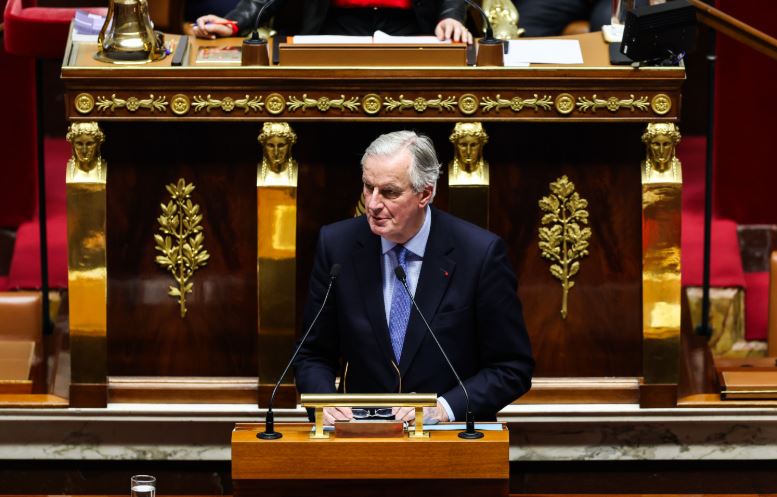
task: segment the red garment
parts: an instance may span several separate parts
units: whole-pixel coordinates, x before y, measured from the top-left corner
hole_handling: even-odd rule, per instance
[[[412,0],[332,0],[332,6],[342,8],[368,8],[372,7],[385,8],[412,9]]]

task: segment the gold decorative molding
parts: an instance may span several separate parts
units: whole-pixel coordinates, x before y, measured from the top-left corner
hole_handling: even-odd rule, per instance
[[[672,102],[670,97],[665,94],[661,93],[655,95],[651,100],[650,105],[653,112],[659,115],[665,115],[671,110],[672,106]]]
[[[376,94],[372,93],[364,96],[362,100],[362,108],[366,114],[371,115],[375,115],[379,113],[381,108],[382,101],[380,96]]]
[[[648,107],[648,96],[643,96],[636,100],[633,94],[627,99],[620,99],[616,97],[610,97],[606,99],[599,99],[595,93],[591,99],[584,97],[578,97],[577,102],[578,109],[582,112],[586,112],[590,110],[595,113],[597,109],[604,108],[614,113],[623,108],[633,111],[637,109],[641,111],[646,111]]]
[[[547,94],[540,98],[538,94],[534,94],[533,98],[525,99],[516,96],[509,99],[502,98],[500,94],[496,94],[495,100],[489,97],[482,97],[480,105],[484,112],[489,112],[493,110],[498,113],[501,109],[509,108],[514,112],[519,112],[525,108],[530,108],[536,111],[540,108],[547,110],[551,110],[552,99]]]
[[[573,112],[575,107],[575,99],[573,95],[569,93],[562,93],[557,95],[555,99],[555,107],[558,113],[563,115],[567,115]]]
[[[316,108],[322,112],[326,112],[331,109],[344,110],[355,112],[359,109],[360,102],[358,97],[352,97],[347,99],[342,93],[338,99],[331,99],[325,96],[317,98],[310,98],[307,94],[303,94],[301,100],[295,96],[289,96],[286,105],[290,112],[295,112],[301,109],[303,112],[311,108]]]
[[[106,111],[115,112],[115,110],[125,108],[131,112],[135,112],[140,109],[145,109],[151,111],[152,113],[156,111],[165,112],[169,104],[165,95],[156,97],[151,93],[148,98],[140,99],[133,96],[126,99],[117,98],[116,94],[112,94],[109,99],[103,96],[98,96],[96,105],[98,110],[105,112]]]
[[[250,111],[261,112],[265,105],[261,96],[250,97],[247,93],[244,98],[237,99],[227,96],[221,99],[212,98],[209,93],[204,99],[199,95],[194,97],[194,102],[193,107],[196,112],[200,112],[204,109],[207,114],[213,109],[218,108],[225,112],[231,112],[236,109],[243,110],[246,114]]]
[[[180,116],[184,115],[188,113],[191,107],[190,101],[188,96],[184,94],[175,94],[171,99],[171,109],[173,113]]]
[[[458,105],[459,109],[463,114],[467,115],[471,115],[475,113],[478,109],[478,100],[476,96],[472,94],[464,94],[459,98]]]
[[[286,102],[284,98],[281,94],[277,93],[272,93],[267,96],[265,100],[266,104],[265,107],[268,113],[275,115],[279,115],[284,111],[286,106]]]
[[[398,100],[391,97],[385,97],[383,104],[388,112],[396,110],[401,111],[412,108],[417,112],[421,113],[429,109],[454,111],[458,101],[454,96],[444,97],[439,93],[436,99],[427,99],[422,97],[418,97],[414,99],[406,99],[402,93]]]
[[[590,227],[581,227],[580,224],[588,224],[589,214],[587,210],[588,202],[575,191],[575,185],[564,175],[550,184],[551,195],[541,198],[539,208],[544,212],[539,230],[539,246],[542,257],[551,261],[550,273],[561,282],[563,289],[561,315],[564,320],[567,316],[568,291],[575,285],[571,278],[579,272],[580,266],[579,260],[588,254],[589,239],[592,234]]]
[[[162,255],[155,256],[156,263],[171,273],[177,285],[169,287],[168,295],[178,298],[182,319],[186,314],[186,294],[193,292],[193,273],[202,266],[206,265],[210,255],[203,247],[204,237],[201,222],[203,217],[198,204],[193,204],[190,197],[195,186],[180,178],[177,183],[165,185],[172,199],[166,204],[161,204],[162,215],[157,218],[161,234],[155,234],[156,248]]]
[[[80,93],[75,97],[74,104],[75,108],[79,113],[84,114],[89,114],[94,108],[95,101],[93,95],[86,93]]]

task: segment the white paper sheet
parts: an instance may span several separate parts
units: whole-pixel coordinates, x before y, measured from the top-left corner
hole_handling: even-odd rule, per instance
[[[433,36],[393,36],[381,31],[376,31],[373,36],[374,43],[381,44],[419,45],[420,44],[448,44],[453,43],[449,40],[440,40]]]
[[[510,40],[509,43],[508,53],[504,57],[505,66],[521,66],[530,63],[575,64],[582,64],[583,60],[581,48],[578,40],[559,39],[543,40]]]
[[[293,37],[293,43],[296,44],[371,44],[373,39],[371,36],[353,36],[331,35],[298,35]]]

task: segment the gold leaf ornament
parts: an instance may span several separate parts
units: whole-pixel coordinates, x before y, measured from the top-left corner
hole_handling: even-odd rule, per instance
[[[178,182],[166,185],[166,189],[172,198],[166,203],[160,204],[162,213],[157,219],[160,231],[153,236],[156,243],[155,249],[161,254],[156,256],[155,262],[166,271],[170,272],[177,286],[171,285],[168,290],[168,295],[178,299],[182,319],[186,314],[186,295],[193,292],[193,278],[195,271],[206,265],[210,255],[204,247],[204,236],[201,224],[203,218],[199,205],[192,202],[191,195],[196,186],[180,178]]]
[[[581,197],[575,190],[574,184],[565,175],[550,184],[551,194],[540,199],[539,206],[543,214],[539,231],[539,247],[542,257],[551,262],[550,274],[562,283],[562,300],[561,317],[566,320],[568,312],[568,294],[574,283],[571,278],[580,272],[580,259],[589,254],[589,240],[592,234],[591,228],[587,226],[589,217],[587,200]]]

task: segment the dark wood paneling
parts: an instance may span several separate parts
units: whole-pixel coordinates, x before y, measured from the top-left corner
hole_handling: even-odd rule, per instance
[[[102,152],[109,165],[107,200],[108,221],[107,242],[109,280],[108,291],[108,375],[157,376],[255,376],[257,372],[257,302],[256,259],[257,255],[256,168],[259,152],[257,125],[188,123],[103,123],[107,139]],[[210,254],[209,263],[194,274],[194,293],[187,296],[187,316],[181,319],[177,299],[166,295],[173,278],[155,263],[155,235],[161,203],[170,199],[164,186],[182,177],[195,185],[191,200],[201,206],[205,239],[204,245]]]

